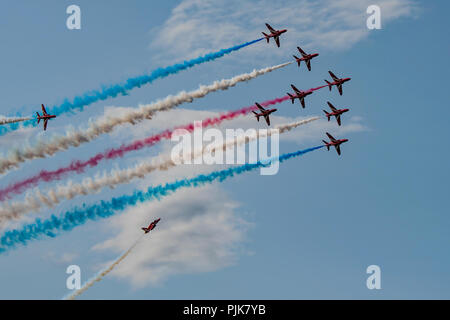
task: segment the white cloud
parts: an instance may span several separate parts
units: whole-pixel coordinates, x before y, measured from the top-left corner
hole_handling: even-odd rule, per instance
[[[259,60],[277,55],[286,57],[286,50],[293,50],[298,44],[308,50],[328,49],[332,51],[346,49],[368,36],[370,32],[366,26],[367,15],[366,10],[369,5],[373,4],[373,0],[326,0],[322,1],[296,0],[271,1],[263,0],[257,2],[237,0],[183,0],[173,11],[162,27],[155,28],[152,33],[157,35],[149,46],[159,52],[159,60],[190,58],[209,52],[214,48],[224,48],[260,37],[262,31],[266,31],[264,23],[269,22],[274,28],[287,28],[288,32],[282,36],[282,50],[276,50],[271,46],[271,50],[267,50],[267,44],[259,45],[246,49],[249,58],[256,52]],[[412,0],[379,0],[375,3],[380,6],[383,28],[389,22],[400,17],[411,16],[415,12],[416,6]]]
[[[236,211],[239,206],[226,195],[220,185],[209,185],[199,188],[181,190],[172,195],[161,200],[142,204],[128,210],[123,214],[108,220],[108,227],[119,230],[117,235],[94,246],[95,250],[111,250],[118,254],[126,250],[141,233],[140,227],[144,226],[157,217],[163,218],[154,233],[149,234],[111,275],[129,280],[133,286],[140,287],[150,284],[158,284],[174,274],[212,271],[234,264],[245,237],[245,231],[250,224],[242,219]],[[355,116],[343,117],[343,125],[339,128],[334,120],[329,122],[324,118],[279,136],[281,140],[316,145],[325,137],[324,132],[329,131],[337,137],[345,133],[369,130],[364,126],[362,118]],[[159,113],[151,121],[151,126],[145,123],[117,130],[116,134],[120,136],[143,137],[150,134],[149,129],[153,133],[197,120],[218,116],[219,112],[199,110],[180,109]],[[196,165],[181,165],[164,172],[154,172],[142,180],[136,181],[137,188],[144,189],[149,186],[176,180],[181,177],[188,177],[218,169],[220,166]],[[258,123],[251,114],[225,123],[219,128],[268,128],[264,123]],[[272,116],[273,125],[291,123],[311,116],[294,118],[278,116]],[[161,154],[169,154],[172,146],[171,142],[163,142]],[[141,157],[135,161],[145,161]],[[116,111],[120,112],[120,106]],[[113,106],[110,111],[115,110]]]
[[[111,274],[118,277],[128,279],[135,288],[160,283],[173,274],[203,272],[213,271],[233,264],[236,260],[240,244],[244,240],[245,231],[249,224],[240,218],[235,211],[238,205],[227,197],[223,191],[218,190],[217,186],[208,186],[199,188],[183,190],[158,202],[152,202],[143,204],[128,210],[123,215],[112,218],[110,223],[120,231],[116,236],[96,245],[94,249],[98,250],[111,249],[118,253],[127,249],[141,233],[140,227],[148,225],[149,222],[158,217],[162,218],[156,229],[142,239],[143,240],[118,268]]]

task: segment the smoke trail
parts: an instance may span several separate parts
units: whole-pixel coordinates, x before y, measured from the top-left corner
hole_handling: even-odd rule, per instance
[[[70,172],[83,173],[87,166],[91,168],[99,165],[102,160],[109,160],[124,156],[127,152],[136,151],[146,147],[150,147],[164,139],[171,139],[172,134],[177,130],[182,129],[191,132],[194,130],[194,123],[189,124],[170,129],[144,139],[137,140],[131,143],[123,145],[117,148],[113,148],[101,153],[99,153],[85,161],[76,160],[72,161],[70,165],[52,171],[42,170],[36,175],[10,185],[4,189],[0,189],[0,201],[4,201],[12,194],[19,194],[28,188],[36,185],[41,181],[49,182],[60,179]],[[226,120],[231,120],[239,116],[248,114],[251,111],[258,108],[254,105],[222,114],[217,117],[204,119],[201,124],[203,128],[210,126],[218,125]],[[280,103],[290,98],[289,95],[279,98],[259,103],[264,107]]]
[[[84,292],[97,282],[101,281],[104,277],[108,274],[122,261],[128,256],[140,241],[144,235],[141,235],[134,243],[131,247],[120,256],[107,268],[99,272],[97,275],[90,279],[85,283],[84,283],[82,287],[74,292],[70,295],[64,298],[64,300],[73,300]]]
[[[83,131],[77,131],[69,132],[64,136],[55,136],[49,141],[40,141],[36,145],[20,150],[15,150],[7,157],[0,158],[0,174],[18,166],[20,163],[37,158],[45,158],[70,147],[77,147],[82,144],[92,141],[99,136],[110,132],[117,126],[127,123],[134,124],[149,118],[158,111],[166,111],[176,107],[182,103],[191,102],[195,99],[201,98],[212,92],[229,89],[239,83],[244,82],[286,66],[293,62],[289,62],[279,65],[265,68],[236,76],[230,79],[224,79],[207,86],[202,85],[196,90],[189,92],[182,91],[175,96],[169,96],[152,104],[143,106],[138,109],[130,109],[125,115],[118,117],[108,117],[105,119],[101,119],[91,124],[89,128]]]
[[[10,118],[2,117],[4,118],[0,118],[0,125],[15,123],[31,120],[31,118],[27,117],[16,117]]]
[[[50,107],[48,111],[52,114],[58,115],[75,110],[81,110],[85,107],[96,102],[116,97],[119,95],[127,95],[132,89],[141,87],[141,86],[152,83],[156,79],[164,78],[168,76],[190,68],[196,65],[211,61],[212,61],[230,53],[258,42],[265,38],[261,38],[255,40],[215,52],[163,68],[159,68],[153,71],[149,74],[135,77],[128,79],[125,83],[107,86],[100,89],[87,92],[72,99],[72,101],[66,100],[61,104]],[[17,130],[20,126],[12,126],[10,127],[0,127],[0,135],[3,135],[11,131]],[[23,125],[26,126],[36,126],[36,122],[28,122]]]
[[[179,180],[154,187],[149,187],[146,192],[137,190],[130,195],[126,195],[115,198],[109,201],[104,201],[88,206],[84,204],[80,207],[76,207],[58,216],[54,215],[45,220],[37,219],[32,223],[25,225],[18,229],[7,231],[0,237],[0,253],[6,252],[20,244],[25,245],[30,241],[40,239],[46,236],[51,237],[55,237],[64,232],[69,231],[85,223],[90,220],[96,220],[109,217],[121,211],[130,206],[134,206],[140,203],[165,197],[182,188],[197,187],[212,183],[216,181],[222,182],[234,176],[266,166],[275,161],[283,162],[292,158],[298,157],[305,154],[323,147],[321,144],[320,146],[285,154],[278,157],[269,159],[263,162],[259,161],[253,164],[247,164],[218,171],[215,171],[209,174],[202,174],[192,178]]]
[[[35,190],[27,195],[24,200],[3,206],[0,210],[0,224],[12,219],[18,219],[24,214],[30,211],[37,211],[44,206],[52,207],[64,200],[70,200],[79,195],[86,195],[96,193],[105,187],[113,188],[120,184],[128,183],[137,178],[142,179],[151,172],[158,170],[167,170],[180,164],[184,161],[194,159],[208,153],[212,153],[220,149],[224,150],[263,137],[270,136],[274,133],[284,133],[298,127],[319,119],[319,117],[313,117],[308,119],[302,120],[288,124],[280,125],[273,129],[266,131],[256,131],[251,135],[242,135],[224,143],[203,147],[188,154],[187,159],[180,156],[175,160],[169,156],[160,156],[150,161],[141,163],[132,168],[122,170],[114,171],[110,174],[94,178],[86,178],[81,184],[74,184],[70,181],[66,186],[59,186],[55,189],[51,189],[43,194],[39,190]]]

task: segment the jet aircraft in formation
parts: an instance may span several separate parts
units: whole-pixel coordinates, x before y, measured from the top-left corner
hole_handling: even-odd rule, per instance
[[[265,34],[267,33],[263,32],[262,33],[267,41],[267,43],[269,43],[269,39],[273,37],[278,47],[280,47],[280,43],[279,36],[284,33],[288,31],[286,30],[288,29],[276,30],[273,28],[267,23],[266,22],[266,27],[269,29],[270,33],[271,34]]]
[[[268,126],[269,125],[270,127],[270,117],[269,119],[270,114],[278,110],[276,109],[269,109],[267,110],[263,108],[260,104],[256,102],[256,105],[261,112],[259,113],[252,111],[257,119],[258,123],[261,116],[263,116]]]
[[[311,65],[310,61],[315,57],[319,56],[319,53],[308,54],[303,51],[300,47],[297,47],[298,50],[302,56],[301,58],[298,57],[294,55],[293,56],[296,61],[298,65],[299,68],[300,66],[301,61],[305,61],[307,67],[310,72],[311,70]]]

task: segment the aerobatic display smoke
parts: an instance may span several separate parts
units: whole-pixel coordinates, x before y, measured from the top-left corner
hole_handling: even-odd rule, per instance
[[[150,105],[141,106],[137,109],[129,109],[125,114],[116,117],[108,116],[90,124],[89,128],[85,130],[67,132],[65,136],[54,136],[48,141],[40,141],[33,146],[22,149],[15,150],[9,154],[9,156],[0,158],[0,174],[12,169],[18,167],[20,163],[37,158],[44,158],[51,156],[60,151],[66,150],[70,147],[77,147],[82,144],[92,141],[102,134],[110,133],[117,126],[129,123],[134,124],[149,118],[157,112],[170,110],[185,102],[191,102],[195,99],[201,98],[212,92],[222,90],[226,90],[241,82],[245,82],[265,74],[284,67],[293,62],[288,62],[282,64],[253,71],[249,73],[242,74],[229,79],[224,79],[207,86],[202,85],[196,90],[188,92],[183,91],[174,96],[171,95]]]
[[[108,274],[122,261],[127,257],[141,240],[144,235],[145,234],[143,234],[135,241],[131,247],[120,256],[110,265],[105,269],[99,272],[97,275],[90,279],[85,283],[83,285],[80,289],[74,291],[73,293],[63,299],[66,300],[73,300],[84,292],[96,283],[100,281]]]
[[[281,156],[250,164],[247,164],[213,172],[208,174],[202,174],[192,178],[186,178],[178,180],[174,182],[162,184],[154,187],[150,187],[145,191],[136,190],[130,195],[126,195],[114,198],[109,201],[101,201],[92,205],[84,205],[80,207],[76,207],[58,216],[54,215],[45,220],[37,219],[32,223],[26,224],[17,229],[11,230],[4,232],[0,239],[0,253],[6,252],[20,244],[25,245],[31,241],[43,238],[45,236],[52,237],[56,237],[62,233],[73,229],[78,226],[82,225],[88,221],[101,219],[109,217],[131,206],[148,201],[165,197],[182,188],[197,187],[212,183],[216,181],[222,182],[234,176],[266,166],[275,161],[283,162],[289,159],[300,156],[323,147],[321,144],[320,146],[281,155]]]
[[[116,97],[120,95],[127,95],[131,90],[153,82],[154,80],[167,77],[168,76],[190,68],[196,65],[214,60],[258,42],[265,38],[261,38],[248,42],[215,52],[206,54],[202,56],[163,68],[159,68],[153,71],[149,74],[130,78],[123,83],[106,86],[98,90],[93,90],[75,97],[71,100],[65,99],[62,104],[53,106],[48,108],[49,113],[57,115],[64,113],[69,113],[75,110],[81,110],[86,106],[90,105],[97,102]],[[16,130],[20,127],[16,125],[17,126],[4,127],[0,127],[0,135],[3,135],[8,132]],[[23,125],[26,126],[36,126],[37,123],[29,121]]]
[[[171,156],[160,156],[148,161],[141,162],[134,167],[122,170],[115,170],[108,174],[92,178],[86,178],[81,184],[75,184],[70,181],[64,186],[60,186],[42,193],[38,190],[34,190],[25,197],[22,201],[4,205],[0,209],[0,224],[13,219],[18,219],[24,214],[30,211],[37,211],[44,206],[52,207],[57,205],[64,200],[70,200],[77,196],[93,194],[98,192],[105,187],[113,188],[121,184],[128,183],[137,178],[142,179],[151,172],[158,170],[167,170],[180,164],[186,159],[179,155],[175,161]],[[218,144],[200,148],[187,155],[188,159],[191,160],[199,157],[206,153],[210,154],[220,149],[224,150],[263,137],[270,136],[274,133],[284,133],[298,127],[319,119],[319,117],[313,117],[303,120],[297,121],[292,123],[281,125],[266,131],[256,131],[251,135],[242,135],[237,137],[232,140]]]
[[[15,117],[7,118],[5,117],[1,118],[0,116],[0,125],[16,123],[30,120],[32,119],[28,117]]]
[[[113,148],[97,154],[85,161],[77,160],[72,161],[68,166],[51,171],[43,170],[31,177],[15,183],[11,184],[5,188],[0,189],[0,201],[3,201],[14,194],[20,194],[28,188],[35,186],[41,181],[49,182],[61,179],[69,173],[73,172],[82,174],[86,168],[96,167],[102,160],[109,160],[122,157],[127,153],[132,151],[136,151],[146,147],[150,147],[165,139],[170,140],[174,131],[181,129],[191,132],[194,130],[194,123],[176,127],[151,136],[147,138],[134,141],[123,145],[117,148]],[[227,120],[231,120],[239,116],[245,115],[252,111],[257,109],[256,105],[255,105],[224,113],[216,117],[213,117],[202,120],[202,127],[205,128],[211,126],[218,125]],[[265,107],[279,103],[289,99],[289,95],[279,98],[265,101],[260,103],[263,107]]]

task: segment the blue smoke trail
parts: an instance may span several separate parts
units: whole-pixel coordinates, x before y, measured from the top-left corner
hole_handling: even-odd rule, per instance
[[[106,86],[99,90],[90,91],[75,97],[71,102],[67,99],[61,104],[46,108],[50,114],[58,115],[76,110],[83,110],[84,107],[97,102],[116,97],[119,95],[127,95],[130,90],[137,88],[150,83],[157,79],[164,78],[168,76],[190,68],[196,65],[214,60],[232,52],[251,45],[264,39],[263,37],[255,40],[215,52],[199,57],[179,63],[163,68],[159,68],[153,71],[149,74],[135,77],[128,79],[125,83]],[[23,127],[37,126],[35,119],[22,122],[21,126],[17,123],[0,127],[0,136]]]
[[[130,195],[126,195],[115,198],[109,201],[102,201],[96,204],[88,206],[84,204],[66,212],[58,217],[54,215],[45,220],[36,219],[34,223],[25,225],[20,229],[13,230],[5,232],[0,239],[0,253],[4,253],[10,249],[14,248],[19,244],[26,245],[29,241],[40,239],[45,235],[51,237],[57,237],[61,232],[70,230],[85,223],[89,220],[96,220],[109,217],[113,215],[118,211],[122,211],[128,207],[147,201],[155,199],[159,200],[164,197],[169,195],[181,188],[196,187],[212,183],[216,181],[221,182],[231,177],[269,165],[273,162],[278,161],[283,162],[294,157],[300,156],[323,147],[323,145],[282,155],[278,158],[271,158],[251,164],[247,164],[218,171],[207,174],[202,174],[190,179],[183,179],[149,188],[145,192],[137,190]]]

